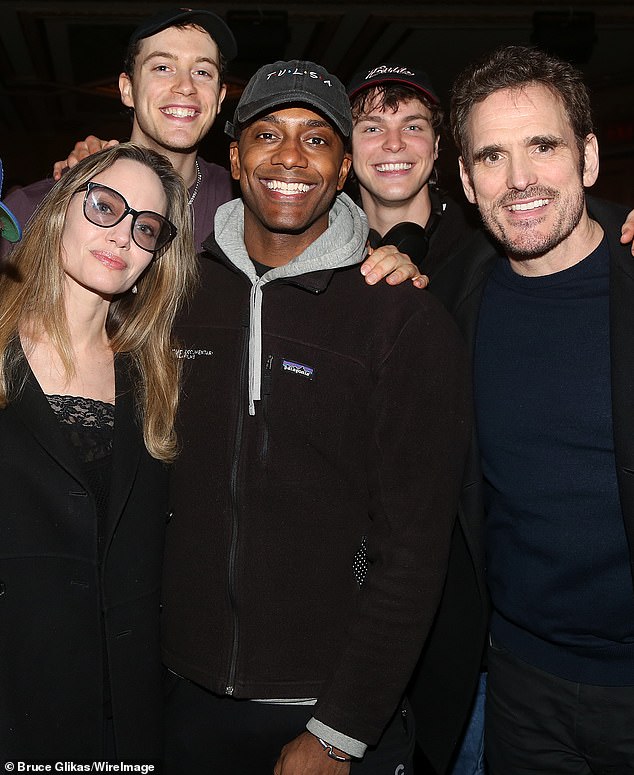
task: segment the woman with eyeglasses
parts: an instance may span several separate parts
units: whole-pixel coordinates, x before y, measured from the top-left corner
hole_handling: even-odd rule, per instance
[[[159,588],[167,496],[167,471],[178,449],[174,431],[179,372],[170,331],[179,306],[196,273],[186,189],[167,160],[151,151],[125,143],[89,157],[66,174],[42,203],[0,274],[0,761],[151,761],[161,759],[161,671],[159,647]]]

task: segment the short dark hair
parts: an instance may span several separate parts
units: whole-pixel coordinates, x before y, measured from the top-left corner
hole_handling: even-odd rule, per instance
[[[437,135],[442,127],[444,114],[439,104],[433,102],[418,89],[391,82],[386,82],[357,92],[351,99],[351,107],[354,124],[371,110],[376,109],[383,111],[388,109],[396,112],[402,102],[408,102],[414,99],[418,100],[431,111],[431,126]]]
[[[541,85],[549,89],[552,94],[560,99],[572,126],[580,156],[583,161],[586,136],[594,131],[589,96],[581,73],[570,64],[535,48],[522,46],[504,46],[495,50],[479,61],[467,67],[456,79],[452,88],[450,120],[453,137],[467,170],[471,167],[471,150],[467,126],[470,114],[476,104],[480,103],[497,91],[505,89],[518,90],[531,85]]]
[[[136,59],[139,53],[141,45],[146,38],[141,38],[136,40],[132,40],[127,47],[124,60],[124,71],[132,81]],[[227,65],[227,61],[218,47],[218,51],[219,59],[218,63],[219,77],[219,83],[223,83]],[[185,21],[170,25],[170,27],[174,27],[178,29],[185,29],[189,27],[193,27],[203,32],[208,32],[194,23]]]

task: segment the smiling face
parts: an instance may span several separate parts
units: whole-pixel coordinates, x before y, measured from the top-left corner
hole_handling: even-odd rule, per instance
[[[588,234],[593,227],[585,208],[584,187],[594,184],[598,173],[598,148],[596,138],[592,133],[585,140],[584,158],[580,159],[576,138],[561,100],[545,86],[534,84],[518,90],[502,89],[474,106],[468,120],[470,159],[460,161],[461,178],[467,199],[478,206],[486,227],[502,244],[517,271],[534,274],[547,274],[570,266],[588,255]]]
[[[293,259],[317,239],[328,227],[328,214],[336,194],[343,186],[350,164],[350,158],[344,151],[343,141],[329,122],[319,114],[304,108],[290,108],[273,112],[257,119],[242,131],[239,141],[231,144],[230,155],[232,176],[239,181],[245,208],[245,243],[251,256],[264,264],[281,265]],[[273,245],[275,249],[274,256],[269,253]]]
[[[389,107],[379,107],[375,104],[355,121],[352,138],[354,171],[359,183],[364,204],[368,198],[385,207],[403,207],[415,201],[427,187],[438,153],[438,138],[431,124],[432,115],[430,109],[419,100],[414,98],[399,103],[396,112]]]
[[[62,261],[65,274],[67,291],[74,296],[84,295],[88,292],[109,301],[116,295],[129,290],[152,260],[153,254],[137,246],[131,236],[132,215],[128,214],[117,224],[111,227],[101,227],[89,222],[83,214],[84,192],[78,192],[72,198],[68,208],[62,238]],[[130,207],[138,211],[150,210],[165,216],[167,201],[160,178],[145,165],[129,159],[119,159],[111,167],[96,175],[93,180],[117,191],[125,198]]]
[[[135,60],[133,77],[121,73],[119,84],[123,104],[134,109],[134,122],[131,140],[161,152],[189,152],[196,149],[213,124],[225,95],[225,87],[220,84],[218,47],[208,33],[194,26],[182,28],[170,27],[142,41]]]

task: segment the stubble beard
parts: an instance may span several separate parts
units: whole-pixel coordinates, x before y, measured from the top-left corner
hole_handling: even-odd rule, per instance
[[[544,198],[550,199],[549,207],[555,206],[557,210],[556,220],[548,233],[540,233],[538,225],[546,219],[547,215],[540,221],[534,218],[515,222],[512,232],[502,218],[497,215],[511,201],[518,202],[517,194],[509,193],[499,201],[487,212],[481,211],[481,216],[486,229],[491,233],[502,246],[507,257],[520,261],[529,261],[543,256],[555,248],[571,234],[579,223],[583,215],[585,199],[583,187],[580,185],[578,190],[562,200],[561,195],[556,190],[541,188],[525,192],[524,198]]]

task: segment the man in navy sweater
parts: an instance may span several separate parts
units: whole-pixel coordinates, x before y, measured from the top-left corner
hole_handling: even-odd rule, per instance
[[[452,299],[451,309],[472,344],[478,449],[470,461],[464,499],[473,513],[484,500],[486,516],[487,577],[493,605],[487,703],[486,746],[492,775],[634,772],[634,586],[632,577],[634,536],[634,424],[632,413],[634,311],[634,269],[628,249],[618,243],[624,208],[586,201],[584,189],[596,182],[599,166],[598,142],[592,128],[589,99],[580,74],[568,64],[533,49],[513,46],[500,49],[461,74],[454,85],[451,115],[453,133],[459,149],[461,177],[467,198],[477,205],[485,225],[500,249],[482,241],[457,257],[436,281]]]

